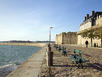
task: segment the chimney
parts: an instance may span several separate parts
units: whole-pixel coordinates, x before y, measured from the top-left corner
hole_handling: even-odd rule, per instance
[[[86,22],[87,18],[85,15],[85,20]]]
[[[92,11],[92,16],[95,16],[95,11]]]
[[[89,19],[89,14],[86,15],[87,19]]]

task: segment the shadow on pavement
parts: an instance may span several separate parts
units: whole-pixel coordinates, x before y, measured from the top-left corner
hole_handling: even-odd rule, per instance
[[[75,65],[53,65],[53,67],[78,67]]]
[[[96,63],[90,64],[92,63],[88,63],[88,67],[93,67],[91,68],[95,69],[99,71],[102,71],[102,64]]]
[[[90,68],[90,67],[99,71],[102,71],[102,64],[96,63],[88,63],[85,65],[83,65],[83,68],[88,68],[86,67]],[[74,64],[70,65],[53,65],[53,67],[77,67],[77,64],[73,65]]]

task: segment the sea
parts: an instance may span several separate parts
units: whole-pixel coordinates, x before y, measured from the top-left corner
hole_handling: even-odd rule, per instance
[[[0,77],[5,77],[10,73],[16,69],[18,66],[19,68],[19,65],[25,61],[31,56],[35,53],[40,50],[40,47],[28,46],[23,46],[9,45],[0,45]]]
[[[14,64],[18,65],[25,61],[27,59],[33,54],[39,50],[40,50],[40,47],[28,46],[22,46],[8,45],[0,45],[0,66],[2,66],[10,64]]]

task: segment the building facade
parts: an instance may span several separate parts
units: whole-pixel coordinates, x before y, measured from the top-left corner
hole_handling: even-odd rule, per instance
[[[85,46],[85,42],[88,41],[89,42],[89,46],[91,46],[91,39],[87,37],[82,37],[82,33],[86,31],[87,30],[91,31],[92,30],[96,30],[97,28],[97,30],[101,28],[102,28],[102,12],[98,12],[92,11],[92,15],[90,17],[89,14],[86,15],[84,20],[82,24],[80,24],[80,30],[81,31],[77,32],[78,37],[78,41],[77,44],[83,46],[81,45]],[[93,39],[92,40],[92,46],[96,45],[99,46],[101,45],[101,39],[95,38]]]
[[[56,35],[56,44],[77,44],[77,33],[75,32],[66,32],[68,33],[63,32],[61,33]]]

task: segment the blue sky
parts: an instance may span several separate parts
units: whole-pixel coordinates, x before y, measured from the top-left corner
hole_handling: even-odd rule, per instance
[[[71,31],[72,32],[79,31],[79,27],[80,23],[82,23],[83,20],[85,15],[88,13],[91,14],[91,11],[102,11],[102,0],[0,0],[0,41],[11,40],[44,40],[48,40],[49,32],[49,27],[51,26],[55,27],[52,30],[52,40],[55,40],[55,35],[60,33],[63,32],[67,32]]]

